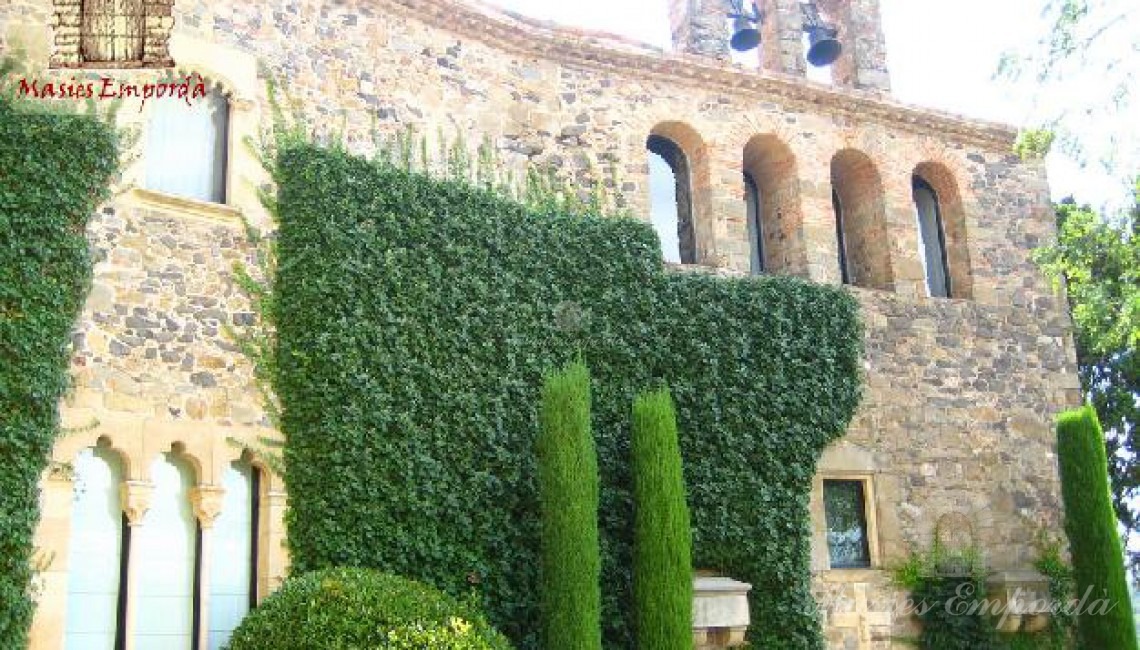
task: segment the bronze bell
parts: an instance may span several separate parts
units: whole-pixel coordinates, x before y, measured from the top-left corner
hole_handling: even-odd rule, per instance
[[[830,65],[837,60],[842,50],[842,46],[836,38],[838,30],[820,25],[814,25],[807,29],[810,44],[806,59],[814,66],[819,67]]]
[[[761,36],[760,32],[755,25],[755,21],[746,16],[739,15],[734,18],[733,25],[733,34],[729,43],[733,49],[740,52],[745,52],[758,47],[761,42]]]

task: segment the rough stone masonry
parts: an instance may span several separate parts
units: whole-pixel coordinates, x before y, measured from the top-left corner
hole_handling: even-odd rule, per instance
[[[1059,531],[1061,513],[1051,417],[1080,399],[1066,306],[1030,260],[1030,251],[1053,237],[1053,220],[1044,170],[1011,155],[1012,129],[901,104],[892,99],[877,0],[821,0],[821,12],[837,25],[845,49],[829,85],[806,81],[797,0],[768,0],[756,69],[727,61],[728,25],[716,0],[668,0],[675,50],[668,52],[613,36],[528,20],[473,2],[446,0],[182,0],[146,4],[164,13],[148,23],[147,57],[163,57],[166,32],[174,69],[77,69],[75,0],[10,0],[0,5],[0,51],[24,50],[34,78],[64,82],[87,73],[133,82],[197,73],[222,90],[228,102],[225,155],[225,202],[212,204],[147,189],[148,128],[156,103],[125,105],[119,120],[140,134],[115,196],[92,221],[89,233],[95,253],[95,284],[74,337],[74,390],[60,409],[72,433],[59,441],[53,460],[69,464],[80,450],[103,443],[123,458],[122,506],[132,527],[144,521],[153,485],[147,470],[155,456],[173,450],[194,468],[194,513],[207,531],[217,513],[221,472],[260,436],[275,435],[254,387],[250,366],[225,331],[255,321],[249,301],[234,283],[233,264],[253,261],[242,223],[271,227],[256,192],[268,181],[246,141],[256,141],[271,123],[266,81],[273,77],[313,128],[341,132],[352,150],[370,151],[374,132],[462,133],[472,143],[488,137],[506,166],[548,163],[569,179],[613,178],[636,216],[649,218],[647,139],[652,135],[672,141],[687,160],[695,263],[719,273],[748,273],[752,253],[741,174],[750,173],[759,188],[766,272],[794,274],[824,283],[841,282],[833,191],[843,204],[847,253],[866,325],[865,400],[848,434],[823,456],[813,500],[815,584],[830,648],[901,648],[891,637],[913,631],[913,621],[898,612],[887,568],[943,534],[981,548],[995,571],[1031,567],[1038,530]],[[32,648],[61,648],[66,633],[69,566],[79,556],[69,553],[73,484],[67,471],[45,475],[39,549],[45,560]],[[854,478],[866,481],[872,563],[868,569],[829,569],[821,491],[824,478]],[[916,174],[935,189],[941,203],[953,297],[928,298],[911,189]],[[288,563],[282,543],[286,488],[266,465],[259,495],[257,595],[264,598],[282,579]],[[137,603],[127,602],[126,625],[133,626]]]

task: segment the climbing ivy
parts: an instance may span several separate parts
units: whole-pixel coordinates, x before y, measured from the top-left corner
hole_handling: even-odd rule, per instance
[[[810,586],[808,497],[817,457],[826,444],[844,432],[860,397],[861,328],[855,300],[844,290],[783,277],[729,279],[665,272],[651,226],[631,219],[573,216],[557,210],[528,210],[500,191],[408,172],[385,160],[368,161],[333,150],[297,145],[281,149],[277,166],[279,231],[275,287],[277,353],[274,390],[280,399],[291,507],[286,517],[295,571],[341,565],[374,567],[422,580],[457,595],[476,588],[494,625],[523,648],[539,648],[540,523],[534,447],[543,374],[580,357],[591,367],[593,424],[599,466],[604,648],[632,648],[632,512],[629,405],[640,391],[666,382],[675,400],[693,529],[694,564],[752,583],[752,635],[756,648],[823,648]]]
[[[0,469],[0,597],[0,648],[24,648],[33,610],[31,595],[33,535],[38,516],[38,482],[47,465],[59,427],[58,404],[68,385],[68,347],[90,282],[91,267],[85,230],[88,218],[107,194],[108,181],[117,168],[117,134],[107,122],[90,115],[63,114],[14,98],[6,65],[0,65]]]

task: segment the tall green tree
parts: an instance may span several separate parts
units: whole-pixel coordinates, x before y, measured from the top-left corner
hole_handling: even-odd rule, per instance
[[[668,388],[661,388],[638,396],[633,405],[632,455],[635,505],[634,588],[638,647],[656,650],[691,650],[693,646],[692,621],[693,584],[691,523],[685,493],[675,408]]]
[[[1140,402],[1140,297],[1140,186],[1138,180],[1132,210],[1114,219],[1106,219],[1087,207],[1080,207],[1068,200],[1057,207],[1058,240],[1055,244],[1037,251],[1036,258],[1048,275],[1066,287],[1074,326],[1078,367],[1083,391],[1095,409],[1106,434],[1107,460],[1117,516],[1130,532],[1138,532],[1140,516],[1136,498],[1140,495]],[[1140,563],[1140,556],[1133,556],[1133,565]]]
[[[538,474],[542,516],[542,604],[545,647],[551,650],[601,650],[601,606],[600,583],[601,566],[598,525],[599,475],[591,422],[590,376],[585,364],[575,363],[546,376],[542,390],[539,434],[537,440]]]
[[[1085,605],[1077,612],[1077,631],[1083,649],[1137,650],[1137,639],[1124,566],[1122,548],[1110,499],[1103,436],[1095,411],[1090,406],[1060,414],[1057,425],[1059,462],[1061,474],[1067,533],[1072,555],[1077,595]]]

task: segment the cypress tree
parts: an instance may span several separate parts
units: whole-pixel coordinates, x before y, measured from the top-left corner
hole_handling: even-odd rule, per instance
[[[1065,528],[1070,542],[1077,596],[1089,595],[1077,617],[1077,629],[1081,647],[1090,649],[1137,650],[1137,640],[1126,579],[1123,550],[1112,505],[1107,474],[1107,460],[1103,434],[1094,408],[1087,406],[1060,414],[1057,425],[1059,461],[1066,518]],[[1106,598],[1108,603],[1100,606]]]
[[[636,627],[638,647],[656,650],[691,650],[693,646],[692,623],[693,582],[691,524],[686,501],[675,411],[668,388],[639,395],[634,403],[632,449],[635,509],[634,586]]]
[[[600,599],[600,557],[598,523],[599,481],[596,453],[590,420],[590,376],[585,364],[575,363],[545,378],[541,397],[540,430],[537,441],[538,471],[542,518],[542,558],[541,593],[545,647],[549,650],[601,650]]]

